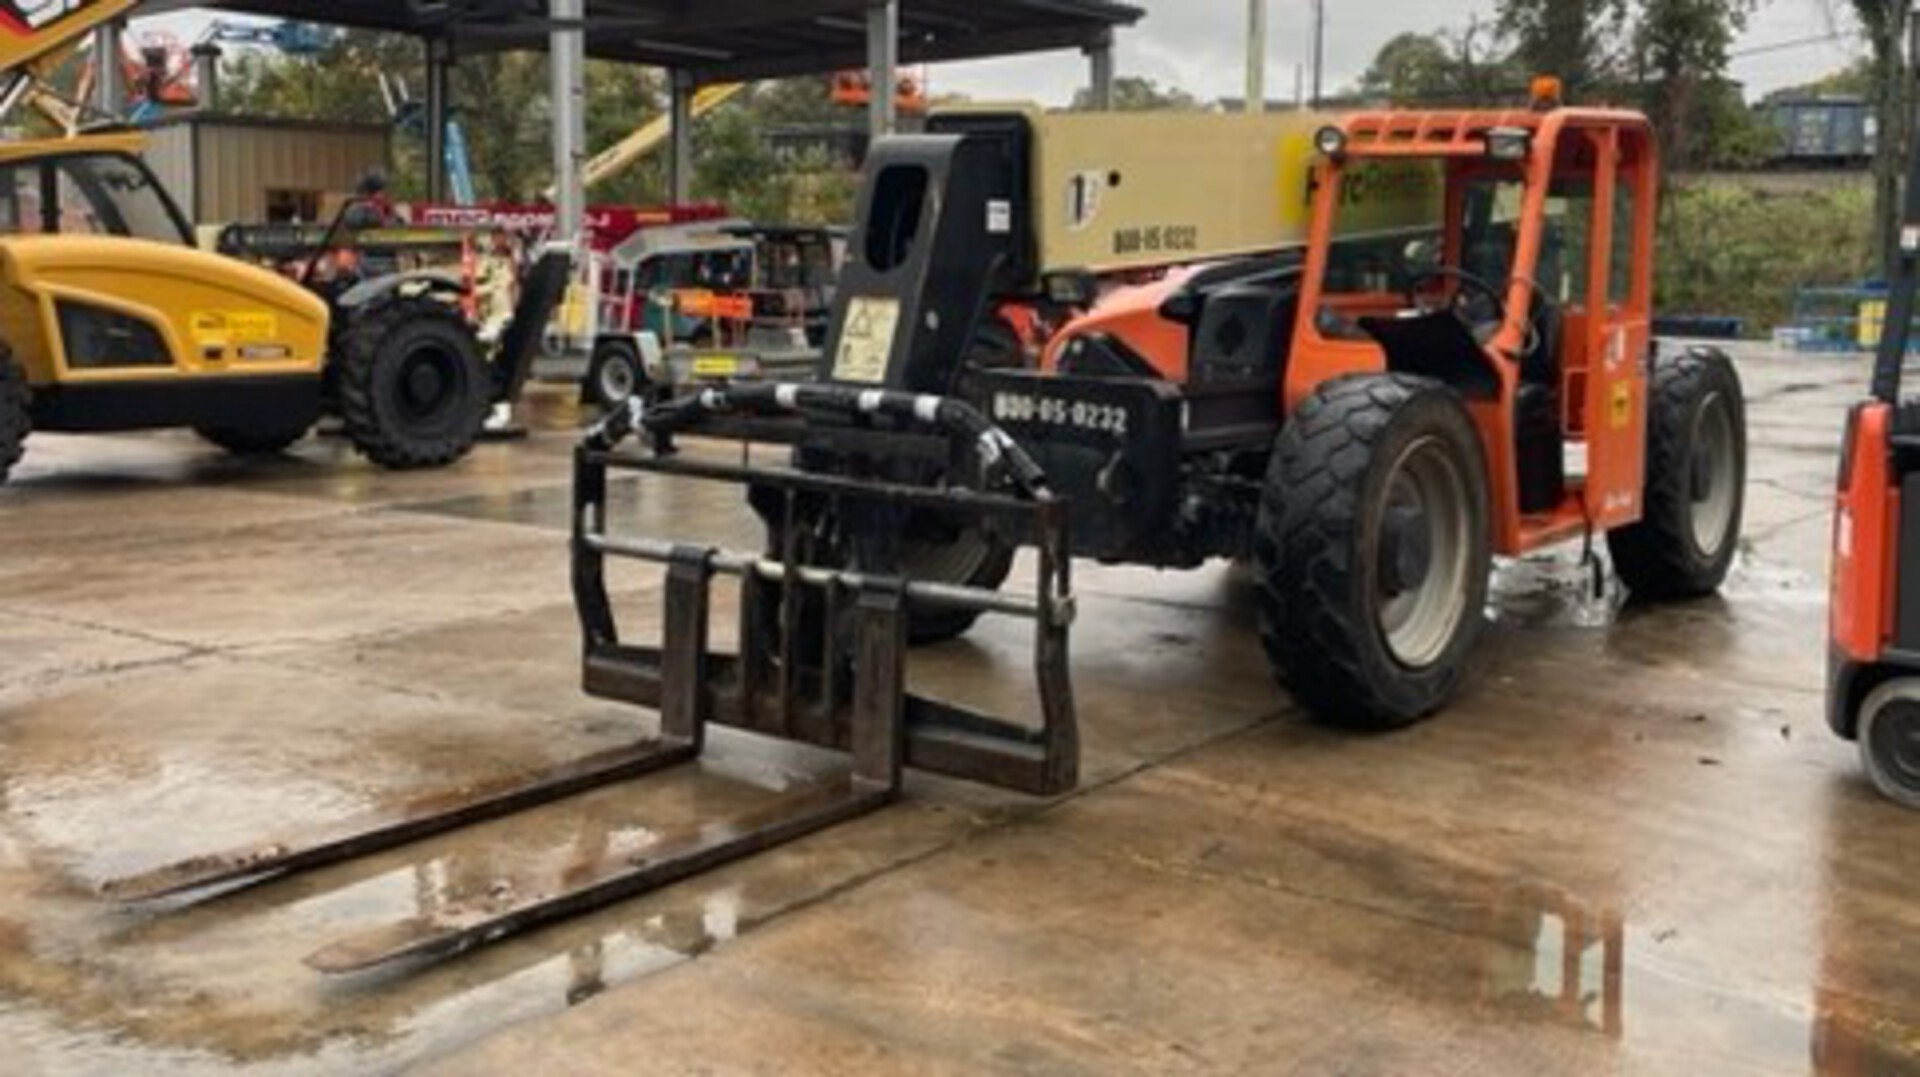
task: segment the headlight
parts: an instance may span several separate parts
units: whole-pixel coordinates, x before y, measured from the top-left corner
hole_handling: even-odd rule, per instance
[[[1532,132],[1519,128],[1495,128],[1487,132],[1486,138],[1487,156],[1494,160],[1506,162],[1524,162],[1531,155]]]
[[[1323,155],[1335,159],[1343,158],[1346,154],[1348,143],[1348,136],[1344,130],[1336,126],[1328,126],[1318,130],[1314,141],[1316,149]]]

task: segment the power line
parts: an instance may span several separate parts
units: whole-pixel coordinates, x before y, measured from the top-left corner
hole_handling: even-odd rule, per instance
[[[1815,45],[1860,38],[1860,34],[1850,31],[1836,31],[1831,33],[1756,46],[1730,51],[1727,56],[1732,59],[1736,59],[1808,47]]]

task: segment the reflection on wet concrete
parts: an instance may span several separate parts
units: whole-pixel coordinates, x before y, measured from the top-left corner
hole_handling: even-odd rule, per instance
[[[1087,739],[1087,792],[1055,807],[916,775],[903,806],[684,885],[450,961],[324,982],[300,963],[317,946],[397,919],[445,913],[640,850],[658,833],[757,805],[816,776],[829,760],[723,736],[708,765],[329,870],[153,914],[113,910],[86,892],[103,876],[614,746],[649,728],[651,717],[581,698],[562,550],[573,403],[542,398],[531,444],[487,447],[453,472],[398,477],[358,465],[336,442],[310,441],[291,460],[245,468],[176,437],[49,441],[18,487],[0,491],[0,614],[0,798],[0,1073],[386,1073],[437,1060],[451,1073],[652,1070],[1178,1072],[1920,1072],[1920,917],[1910,896],[1920,830],[1868,793],[1819,720],[1825,512],[1841,408],[1858,387],[1813,383],[1799,360],[1755,365],[1753,538],[1723,599],[1659,609],[1592,600],[1574,554],[1501,566],[1485,670],[1470,698],[1436,723],[1390,738],[1353,738],[1305,723],[1271,681],[1254,636],[1250,581],[1227,568],[1179,575],[1085,565],[1076,665]],[[915,686],[1016,718],[1032,706],[1027,635],[997,626],[915,658]],[[623,526],[750,545],[758,533],[735,497],[632,482],[619,495]],[[620,593],[635,635],[657,623],[655,583],[636,576]]]
[[[1512,889],[1502,893],[1488,906],[1488,935],[1509,945],[1488,948],[1486,996],[1495,1006],[1526,1016],[1554,1020],[1619,1039],[1624,1033],[1624,978],[1626,935],[1619,913],[1592,909],[1569,895],[1528,889]]]

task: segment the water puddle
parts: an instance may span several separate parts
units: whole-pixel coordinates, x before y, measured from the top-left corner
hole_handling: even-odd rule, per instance
[[[1497,562],[1489,589],[1489,615],[1496,623],[1518,627],[1542,627],[1588,629],[1607,628],[1615,623],[1628,598],[1627,591],[1603,560],[1587,563],[1576,553],[1556,552],[1525,558]]]

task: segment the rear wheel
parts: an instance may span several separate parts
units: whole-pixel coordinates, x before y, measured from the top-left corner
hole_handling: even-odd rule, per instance
[[[0,484],[6,481],[12,469],[23,456],[25,442],[31,431],[30,392],[24,372],[4,344],[0,344]]]
[[[648,385],[640,352],[630,340],[602,340],[595,348],[583,389],[587,402],[607,410],[617,409]]]
[[[262,420],[247,424],[222,424],[196,426],[196,432],[200,437],[232,454],[240,456],[265,456],[281,453],[304,438],[312,426],[304,420],[297,422],[277,422]]]
[[[431,298],[402,298],[359,312],[340,340],[338,389],[340,409],[349,439],[365,455],[382,466],[397,470],[448,466],[468,454],[475,445],[491,407],[492,381],[474,332],[455,309]]]
[[[1658,600],[1690,599],[1712,594],[1724,582],[1737,551],[1744,508],[1747,445],[1743,389],[1731,360],[1721,351],[1697,348],[1659,359],[1654,372],[1649,415],[1644,513],[1641,523],[1609,533],[1609,548],[1621,578],[1636,596]]]
[[[1909,808],[1920,809],[1920,679],[1902,678],[1884,684],[1869,695],[1861,709],[1857,737],[1864,769],[1872,783],[1883,795]]]
[[[1339,725],[1393,729],[1419,721],[1449,702],[1464,681],[1473,648],[1482,631],[1491,560],[1484,453],[1476,430],[1457,394],[1437,382],[1401,376],[1363,375],[1325,384],[1301,407],[1280,437],[1265,485],[1256,536],[1256,554],[1262,581],[1260,616],[1263,643],[1280,679],[1316,716]]]

